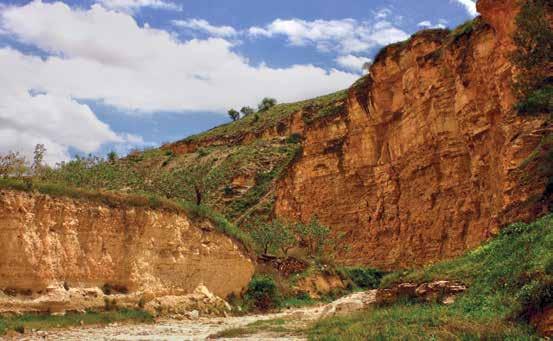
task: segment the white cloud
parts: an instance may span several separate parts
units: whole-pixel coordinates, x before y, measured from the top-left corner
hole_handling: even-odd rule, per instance
[[[427,21],[423,21],[417,24],[417,26],[426,28],[427,27],[431,27],[432,25],[430,21],[426,20]]]
[[[41,58],[29,55],[7,48],[0,48],[1,120],[0,151],[19,146],[27,151],[39,140],[47,144],[57,159],[67,156],[68,147],[73,147],[86,152],[96,150],[103,142],[130,143],[134,139],[115,134],[108,126],[99,121],[89,107],[78,103],[74,99],[99,101],[132,112],[181,111],[221,111],[226,108],[254,104],[265,96],[275,97],[281,101],[293,101],[323,94],[349,86],[358,76],[352,73],[324,69],[310,65],[296,65],[285,68],[272,68],[265,65],[251,66],[243,57],[232,51],[233,44],[219,37],[202,40],[177,41],[169,32],[144,26],[140,27],[129,13],[110,11],[96,4],[89,9],[75,9],[61,3],[46,3],[35,1],[24,6],[4,8],[0,13],[0,28],[19,40],[48,52],[49,56]]]
[[[389,11],[380,11],[375,14],[376,22],[360,22],[354,19],[328,20],[323,20],[307,21],[300,19],[277,19],[265,27],[251,27],[248,32],[253,37],[271,37],[280,35],[285,36],[291,45],[300,46],[315,45],[318,49],[323,51],[336,50],[342,53],[348,53],[365,51],[373,47],[387,44],[407,39],[409,35],[383,18],[389,15]]]
[[[346,55],[344,56],[340,56],[334,60],[339,64],[339,65],[347,69],[355,72],[359,72],[363,70],[363,65],[368,62],[369,63],[373,61],[370,58],[351,55]]]
[[[423,29],[430,28],[446,28],[446,26],[440,21],[440,23],[436,24],[434,24],[430,21],[428,19],[417,24],[417,26],[423,28]]]
[[[126,12],[133,12],[145,7],[168,10],[181,11],[182,7],[172,2],[168,2],[160,0],[99,0],[96,2],[108,9]]]
[[[477,9],[476,6],[476,2],[472,0],[449,0],[455,2],[463,6],[469,15],[470,15],[474,17],[478,15]]]
[[[35,144],[40,143],[46,144],[49,150],[47,159],[50,163],[68,158],[67,150],[70,146],[85,152],[92,152],[98,149],[102,144],[107,142],[122,143],[129,140],[116,134],[105,124],[98,120],[88,106],[83,105],[68,97],[44,94],[31,95],[25,85],[25,78],[31,78],[34,70],[33,64],[41,63],[38,58],[28,58],[15,51],[7,49],[0,49],[0,80],[4,86],[0,94],[0,152],[5,152],[9,150],[18,150],[30,157]],[[18,74],[18,79],[10,80],[13,75],[9,67],[20,67],[22,61],[29,67]]]
[[[228,26],[215,26],[211,24],[205,20],[201,19],[189,19],[187,20],[176,20],[172,21],[173,25],[179,27],[188,28],[194,30],[206,32],[212,36],[219,37],[231,37],[236,36],[238,32],[232,27]]]

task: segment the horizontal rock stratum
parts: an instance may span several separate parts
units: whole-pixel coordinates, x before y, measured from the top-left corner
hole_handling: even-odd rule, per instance
[[[198,223],[181,214],[168,211],[126,207],[113,207],[81,200],[57,198],[41,194],[0,190],[0,242],[2,254],[0,258],[0,289],[12,294],[34,296],[46,293],[54,288],[110,288],[131,295],[144,292],[149,299],[164,296],[189,294],[202,284],[215,294],[224,298],[231,293],[239,294],[249,282],[254,271],[253,263],[232,239],[217,231],[206,221]]]

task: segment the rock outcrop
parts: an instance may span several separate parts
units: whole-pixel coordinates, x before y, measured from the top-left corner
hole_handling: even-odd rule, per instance
[[[380,305],[387,305],[395,303],[401,300],[408,300],[420,302],[450,304],[454,303],[456,296],[466,291],[467,287],[461,283],[444,280],[438,281],[418,284],[412,283],[403,283],[395,285],[390,288],[380,289],[377,290],[375,296],[375,302]]]
[[[218,232],[207,222],[194,222],[184,215],[168,211],[126,207],[112,207],[86,201],[51,197],[46,195],[13,191],[0,191],[0,290],[5,291],[0,296],[0,311],[20,310],[43,311],[59,303],[56,309],[63,310],[65,305],[71,309],[73,302],[76,310],[104,304],[103,294],[107,291],[122,304],[128,301],[136,303],[143,297],[148,301],[164,296],[177,296],[191,294],[201,284],[218,296],[225,297],[231,293],[239,294],[248,283],[254,271],[254,265],[238,244],[224,234]]]
[[[516,221],[532,219],[546,210],[547,204],[542,197],[547,179],[532,162],[531,154],[553,130],[544,117],[519,117],[513,109],[515,99],[511,90],[514,69],[508,59],[513,47],[511,39],[517,7],[517,0],[480,0],[478,4],[482,16],[460,31],[428,30],[414,35],[409,41],[389,46],[376,59],[368,75],[351,87],[345,109],[337,115],[326,117],[303,128],[303,154],[290,168],[276,190],[276,216],[308,221],[314,215],[335,231],[345,233],[349,251],[338,256],[341,262],[353,264],[361,263],[387,269],[413,266],[456,256],[496,234],[503,225]]]

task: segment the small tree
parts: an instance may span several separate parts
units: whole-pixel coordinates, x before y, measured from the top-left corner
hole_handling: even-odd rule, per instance
[[[297,245],[297,239],[291,228],[291,227],[288,223],[278,220],[273,220],[272,225],[275,237],[273,244],[281,250],[284,256],[287,256],[290,249],[291,249]]]
[[[281,250],[285,257],[289,250],[297,245],[297,239],[290,227],[290,225],[282,221],[276,219],[271,222],[261,222],[257,221],[254,225],[251,235],[255,242],[263,252],[263,254],[267,254],[272,250]]]
[[[107,155],[108,161],[111,163],[113,163],[117,161],[118,159],[118,154],[114,151],[110,151]]]
[[[263,254],[268,254],[270,248],[273,242],[275,235],[271,224],[257,221],[254,225],[253,231],[252,229],[251,234],[254,241],[258,246],[262,250]]]
[[[276,99],[265,97],[258,106],[259,111],[264,112],[262,111],[266,111],[275,106],[277,103]]]
[[[240,112],[241,112],[243,116],[247,116],[252,114],[256,111],[252,108],[247,106],[240,108]]]
[[[40,176],[44,167],[43,163],[46,150],[45,146],[42,144],[37,144],[35,147],[33,158],[33,162],[31,166],[31,170],[33,175],[36,176]]]
[[[228,112],[229,117],[234,121],[238,120],[240,117],[240,113],[237,111],[233,109],[230,109]]]
[[[9,152],[4,155],[0,154],[0,177],[20,177],[27,172],[28,168],[27,167],[27,163],[25,157],[16,152]]]

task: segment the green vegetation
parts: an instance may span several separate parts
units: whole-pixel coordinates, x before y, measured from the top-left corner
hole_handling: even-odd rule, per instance
[[[308,107],[323,108],[345,99],[347,93],[345,90],[308,100],[292,103],[278,104],[261,113],[257,113],[257,120],[255,114],[246,115],[241,119],[235,122],[219,126],[203,133],[186,138],[184,141],[199,141],[214,138],[225,138],[238,137],[248,133],[258,133],[270,127],[276,127],[279,122],[289,119],[292,114]]]
[[[539,340],[528,328],[508,322],[484,321],[476,322],[450,313],[447,307],[436,305],[429,305],[402,304],[384,308],[374,308],[367,311],[347,316],[340,316],[318,322],[308,331],[310,340],[346,340],[350,341],[361,340],[418,340],[422,341],[431,340]]]
[[[265,275],[255,275],[249,284],[248,289],[245,295],[245,301],[252,306],[261,311],[267,311],[271,309],[279,307],[281,302],[281,295],[277,286],[273,278]]]
[[[276,99],[265,97],[258,106],[258,111],[260,112],[264,112],[270,109],[276,105],[277,103]]]
[[[479,24],[483,23],[482,22],[481,18],[478,17],[467,21],[460,25],[450,32],[449,36],[449,40],[452,44],[453,43],[457,42],[461,37],[470,35],[471,33],[475,31]]]
[[[21,333],[31,330],[41,330],[57,328],[61,328],[84,325],[98,325],[119,322],[149,323],[153,322],[153,317],[146,312],[135,310],[117,310],[119,311],[99,312],[88,312],[83,314],[75,313],[68,313],[63,316],[41,315],[32,315],[30,314],[18,316],[10,316],[0,317],[0,336],[11,330]]]
[[[519,72],[516,77],[513,87],[519,102],[516,107],[520,114],[553,113],[553,78],[550,73],[553,62],[553,26],[545,14],[553,9],[553,5],[550,1],[542,0],[531,0],[524,3],[516,19],[517,29],[513,38],[516,48],[510,59],[517,67]]]
[[[332,235],[330,228],[320,223],[315,216],[306,224],[299,222],[292,223],[274,219],[268,222],[255,221],[250,228],[250,233],[256,245],[259,252],[265,255],[271,252],[281,256],[288,257],[288,251],[301,246],[305,251],[308,258],[314,259],[320,261],[324,251],[326,258],[330,258],[343,248],[341,244],[342,235]]]
[[[528,94],[526,98],[521,100],[516,106],[517,111],[521,114],[528,114],[549,113],[553,113],[553,84],[548,84],[542,88],[535,90]]]
[[[517,223],[505,228],[498,237],[463,256],[452,260],[438,263],[419,270],[395,272],[384,277],[381,286],[386,287],[402,282],[413,282],[417,283],[444,279],[461,281],[469,286],[468,291],[457,299],[455,303],[449,306],[430,304],[421,304],[399,303],[389,307],[375,308],[367,312],[351,316],[334,318],[317,323],[310,331],[310,338],[319,340],[413,339],[417,340],[440,339],[468,340],[487,339],[538,340],[531,328],[526,323],[530,315],[544,307],[553,304],[553,276],[551,275],[553,242],[553,215],[548,215],[531,224]]]
[[[232,121],[237,121],[240,117],[240,113],[234,109],[230,109],[228,112],[228,114]]]
[[[350,280],[357,288],[368,289],[374,289],[379,287],[383,276],[384,276],[384,272],[376,269],[371,268],[357,267],[345,267],[337,269],[338,273],[343,280]]]

